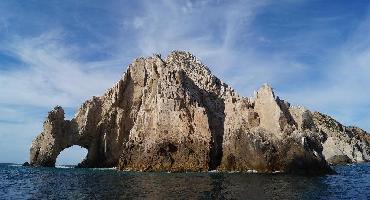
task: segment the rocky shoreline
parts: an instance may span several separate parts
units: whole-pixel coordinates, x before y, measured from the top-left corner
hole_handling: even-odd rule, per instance
[[[158,55],[147,58],[138,58],[132,63],[119,81],[102,96],[94,97],[83,104],[72,120],[64,120],[64,109],[58,106],[48,113],[43,132],[34,139],[30,151],[30,165],[54,167],[57,156],[61,151],[73,145],[78,145],[88,150],[87,157],[78,167],[116,167],[120,170],[149,171],[169,171],[173,172],[218,170],[223,171],[249,171],[253,170],[264,173],[280,172],[300,174],[328,174],[333,172],[328,163],[334,164],[345,162],[364,162],[370,160],[370,137],[365,131],[354,127],[345,127],[330,117],[317,112],[312,112],[302,107],[295,107],[276,96],[269,85],[262,86],[253,97],[241,97],[233,89],[211,74],[210,70],[194,56],[186,52],[174,51],[165,59]]]

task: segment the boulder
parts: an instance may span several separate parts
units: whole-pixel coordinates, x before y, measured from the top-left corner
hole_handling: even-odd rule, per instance
[[[348,164],[353,162],[352,161],[347,155],[335,155],[327,159],[328,163],[332,165]]]

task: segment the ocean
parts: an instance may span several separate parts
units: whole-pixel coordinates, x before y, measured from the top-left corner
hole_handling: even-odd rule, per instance
[[[281,174],[231,173],[212,172],[206,173],[155,173],[123,172],[112,169],[85,169],[65,167],[59,168],[36,168],[24,167],[14,164],[0,164],[0,199],[327,199],[370,199],[370,163],[362,163],[364,164],[336,166],[337,175],[331,175],[315,177],[300,176]]]

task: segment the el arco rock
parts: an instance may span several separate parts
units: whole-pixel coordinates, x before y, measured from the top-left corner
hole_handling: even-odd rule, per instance
[[[130,65],[119,81],[102,96],[94,97],[83,104],[72,120],[64,120],[64,110],[58,106],[50,111],[44,124],[44,131],[34,139],[30,151],[30,166],[55,166],[56,158],[62,150],[73,145],[78,145],[88,150],[87,156],[78,166],[83,167],[116,167],[120,170],[151,171],[207,171],[211,170],[230,171],[247,171],[270,172],[279,171],[289,173],[320,174],[332,173],[328,163],[368,161],[370,159],[369,136],[365,131],[354,127],[345,127],[330,117],[317,112],[312,112],[302,107],[295,107],[277,97],[270,86],[264,84],[252,98],[239,96],[233,89],[211,74],[210,70],[190,53],[176,51],[171,53],[165,60],[158,55],[147,58],[138,58]]]

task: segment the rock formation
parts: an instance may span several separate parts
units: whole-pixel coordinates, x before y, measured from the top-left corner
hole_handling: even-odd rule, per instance
[[[243,171],[254,170],[260,172],[271,172],[278,171],[290,173],[321,174],[332,172],[325,159],[337,155],[346,155],[353,161],[368,161],[368,144],[369,138],[365,132],[356,128],[345,128],[330,118],[319,113],[313,113],[301,107],[295,107],[277,97],[270,86],[264,85],[253,98],[239,96],[234,90],[211,74],[208,68],[192,55],[187,52],[172,52],[164,61],[158,54],[152,57],[136,59],[128,68],[121,79],[101,97],[94,97],[84,103],[72,120],[65,120],[63,108],[57,107],[50,112],[44,124],[44,131],[33,141],[30,153],[30,164],[34,166],[54,166],[58,154],[64,149],[74,145],[79,145],[89,150],[87,156],[79,166],[84,167],[117,167],[121,170],[150,171],[206,171],[210,170],[233,171]],[[336,143],[341,143],[342,148],[338,149]]]
[[[323,153],[326,159],[330,164],[353,163],[363,162],[370,161],[370,134],[359,128],[355,127],[347,127],[341,124],[332,118],[326,115],[322,114],[318,112],[313,112],[313,118],[317,127],[319,128],[319,133],[322,137]]]

